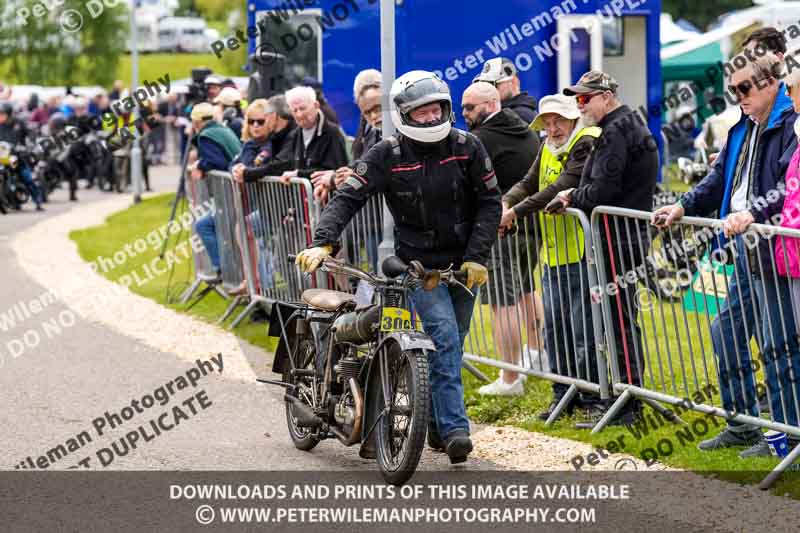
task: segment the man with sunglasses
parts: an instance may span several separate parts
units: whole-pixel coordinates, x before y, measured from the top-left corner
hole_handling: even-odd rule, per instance
[[[603,131],[596,140],[584,167],[579,187],[560,192],[557,197],[563,207],[575,207],[589,213],[597,206],[604,205],[647,211],[652,209],[659,166],[657,145],[643,118],[639,114],[620,102],[617,95],[618,83],[608,74],[594,70],[583,74],[576,84],[563,90],[564,95],[575,96],[584,126],[599,126]],[[626,372],[625,381],[640,386],[644,367],[641,334],[634,305],[636,285],[618,283],[615,300],[621,303],[620,312],[612,313],[613,331],[619,368],[622,372]],[[602,238],[603,256],[606,260],[606,273],[610,277],[632,271],[643,262],[639,242],[647,242],[647,228],[633,227],[629,231],[613,232],[608,241]],[[641,404],[635,400],[626,403],[610,424],[625,425],[634,423],[641,415]],[[592,428],[605,413],[608,405],[600,403],[588,408],[588,421],[578,424],[578,428]]]
[[[773,420],[792,425],[799,423],[793,401],[787,401],[784,412],[776,369],[776,357],[793,359],[800,356],[794,319],[784,319],[782,310],[793,309],[787,278],[773,278],[771,239],[760,239],[755,247],[747,247],[740,235],[753,223],[765,223],[781,212],[783,202],[753,202],[757,198],[769,198],[784,187],[784,178],[796,144],[794,124],[798,116],[780,78],[783,72],[781,59],[768,52],[732,74],[728,88],[738,99],[742,112],[740,120],[728,133],[725,145],[707,176],[693,189],[682,196],[678,204],[662,207],[653,214],[652,222],[660,228],[668,227],[685,215],[712,216],[716,211],[723,224],[725,238],[733,238],[732,242],[718,241],[719,246],[725,245],[725,254],[735,262],[735,269],[727,290],[727,296],[710,329],[715,354],[719,361],[719,381],[723,407],[726,411],[758,417],[759,409],[749,336],[755,335],[760,353],[767,354],[765,370]],[[707,450],[741,446],[750,446],[739,457],[769,455],[770,451],[758,427],[729,420],[727,428],[714,438],[700,442],[699,449]]]
[[[481,73],[473,79],[473,83],[484,82],[492,84],[497,90],[500,95],[502,108],[512,110],[522,119],[525,124],[530,125],[535,119],[537,112],[537,101],[525,91],[521,91],[521,86],[515,65],[510,59],[499,57],[485,62]]]
[[[491,303],[493,332],[498,351],[503,360],[511,364],[531,365],[533,360],[539,356],[541,334],[539,325],[543,314],[541,301],[534,292],[533,275],[537,260],[537,252],[532,233],[528,235],[520,231],[514,235],[502,235],[493,249],[489,265],[489,280],[483,288],[483,303]],[[485,82],[477,82],[467,87],[462,97],[462,113],[470,130],[484,145],[495,169],[501,194],[505,194],[527,173],[539,149],[539,138],[515,112],[501,108],[500,95],[494,86]],[[478,392],[483,395],[522,395],[525,376],[516,372],[501,370],[500,377],[495,381],[480,388]],[[521,330],[527,330],[528,344],[523,351]]]

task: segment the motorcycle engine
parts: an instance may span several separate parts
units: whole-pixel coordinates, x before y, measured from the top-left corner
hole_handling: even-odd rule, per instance
[[[339,360],[335,367],[335,369],[344,388],[344,392],[341,396],[334,410],[334,419],[348,432],[351,430],[355,421],[355,402],[349,386],[349,380],[352,378],[357,380],[363,364],[363,360],[350,353]]]
[[[354,400],[349,390],[348,389],[340,398],[334,410],[334,417],[336,421],[346,432],[350,431],[355,421],[355,409]]]

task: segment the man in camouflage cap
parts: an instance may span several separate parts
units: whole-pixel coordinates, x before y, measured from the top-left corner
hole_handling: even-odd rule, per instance
[[[657,145],[642,116],[619,101],[617,94],[618,83],[608,74],[595,70],[585,73],[576,84],[562,90],[566,96],[575,96],[584,126],[598,126],[602,129],[584,166],[579,187],[560,192],[557,198],[562,207],[575,207],[589,214],[597,206],[616,206],[642,211],[651,211],[659,165]],[[624,382],[637,386],[641,385],[644,366],[641,333],[637,320],[635,283],[616,283],[614,294],[603,295],[612,299],[613,333],[617,356],[618,369]],[[641,265],[643,259],[639,243],[648,241],[646,224],[642,224],[616,231],[612,230],[600,240],[606,275],[612,282],[614,274],[621,276]],[[637,399],[623,405],[611,424],[631,424],[640,416],[641,408]],[[589,420],[578,427],[592,427],[604,413],[604,408],[597,408],[589,413]]]

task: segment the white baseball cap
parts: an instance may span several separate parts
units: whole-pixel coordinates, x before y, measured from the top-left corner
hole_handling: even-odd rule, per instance
[[[235,106],[237,102],[241,101],[241,93],[236,89],[232,87],[224,87],[213,101],[214,104],[221,104],[225,106]]]
[[[214,109],[212,105],[206,102],[201,102],[194,105],[191,111],[190,116],[192,120],[210,120],[213,116]]]
[[[539,113],[533,122],[530,127],[535,131],[544,130],[544,121],[543,116],[550,113],[554,113],[570,120],[578,119],[581,115],[574,97],[561,94],[554,94],[543,97],[539,102]]]
[[[511,80],[516,76],[517,72],[513,62],[506,58],[499,57],[488,60],[484,63],[482,71],[473,79],[473,83],[481,81],[495,84]]]

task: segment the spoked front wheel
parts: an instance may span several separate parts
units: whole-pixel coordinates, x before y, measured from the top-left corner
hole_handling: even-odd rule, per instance
[[[380,355],[381,389],[379,396],[379,406],[384,407],[387,403],[383,398],[389,397],[389,412],[382,415],[376,427],[377,462],[385,480],[394,485],[402,485],[414,474],[420,459],[424,446],[429,414],[430,392],[428,377],[428,361],[424,350],[402,350],[399,345],[392,343],[385,347]]]

